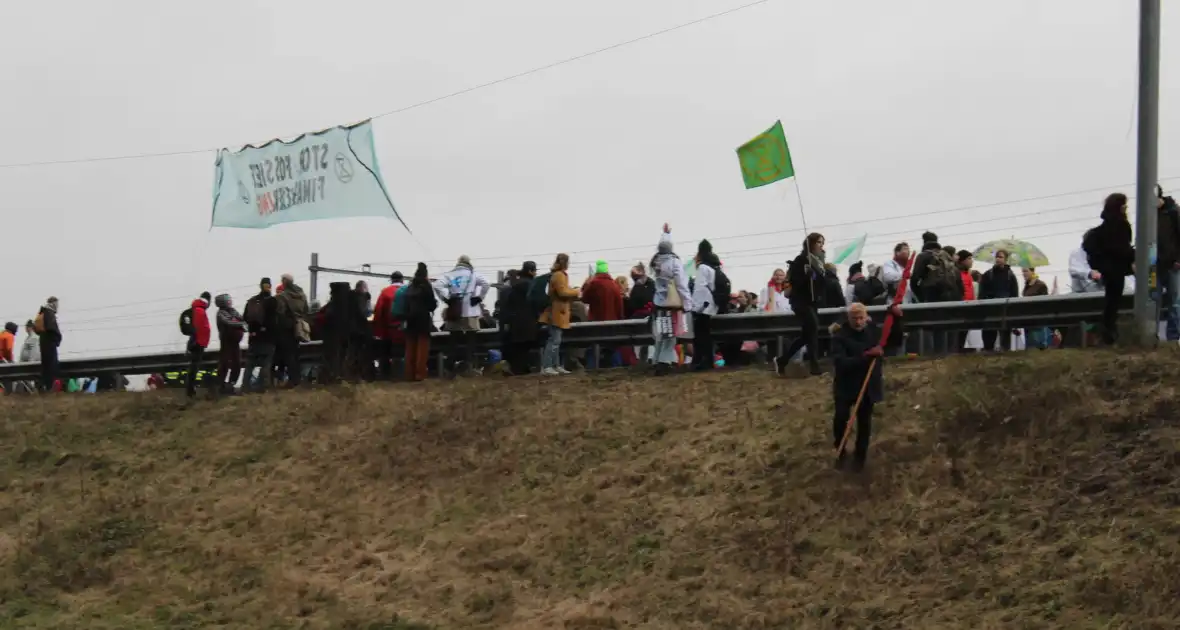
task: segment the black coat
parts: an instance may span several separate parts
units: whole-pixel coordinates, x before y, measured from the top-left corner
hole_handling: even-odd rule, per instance
[[[797,312],[803,310],[819,308],[825,284],[823,278],[824,271],[811,269],[809,257],[806,250],[789,263],[788,279],[792,289],[788,298],[793,310]]]
[[[1135,250],[1132,244],[1132,227],[1125,219],[1103,220],[1100,225],[1088,231],[1084,236],[1083,245],[1090,267],[1106,276],[1125,276],[1131,274],[1135,256]]]
[[[324,334],[325,340],[344,340],[370,333],[363,303],[365,295],[356,293],[347,282],[335,282],[330,284],[330,299],[326,307],[325,327]]]
[[[824,277],[824,294],[821,306],[827,308],[842,308],[847,306],[844,294],[843,284],[840,279],[837,273],[833,271],[826,271]]]
[[[248,300],[243,311],[247,321],[248,339],[250,343],[264,343],[271,344],[275,342],[275,333],[277,329],[277,303],[272,294],[261,292]],[[262,309],[262,315],[260,320],[252,315],[258,307]],[[250,321],[252,317],[255,321]]]
[[[881,331],[875,322],[869,321],[863,330],[856,331],[846,321],[832,334],[831,351],[834,367],[833,391],[836,401],[855,403],[872,360],[863,356],[866,351],[879,344]],[[884,399],[883,380],[882,376],[884,360],[883,356],[875,362],[871,379],[865,392],[866,399],[872,402],[879,402]],[[895,322],[894,329],[899,330],[899,324]]]
[[[853,296],[855,301],[868,306],[878,306],[886,304],[892,296],[888,295],[888,291],[883,281],[875,277],[861,277],[853,282]]]
[[[1005,266],[1002,272],[994,267],[983,273],[979,285],[979,294],[976,299],[991,299],[1014,298],[1020,297],[1020,289],[1015,275],[1009,267]]]
[[[1162,270],[1170,270],[1175,263],[1180,262],[1180,210],[1172,197],[1166,197],[1164,206],[1160,210],[1158,217],[1157,231],[1158,237],[1158,268]]]
[[[655,294],[655,282],[648,277],[642,282],[636,282],[632,288],[629,296],[626,302],[626,317],[631,318],[638,311],[642,310],[653,302]]]
[[[529,299],[529,291],[533,282],[533,277],[522,277],[515,280],[509,288],[501,308],[501,321],[507,329],[506,334],[509,341],[518,343],[531,342],[537,339],[539,313]]]
[[[407,289],[405,310],[406,314],[404,321],[405,333],[415,335],[429,335],[433,330],[433,314],[438,306],[438,299],[432,287],[428,281],[423,284],[411,284]]]
[[[60,347],[63,337],[57,319],[55,310],[42,306],[39,312],[42,318],[43,331],[40,335],[40,342],[44,348],[47,343],[55,347]]]

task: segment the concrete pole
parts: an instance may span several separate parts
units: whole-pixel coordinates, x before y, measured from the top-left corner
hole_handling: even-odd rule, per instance
[[[1138,115],[1138,139],[1136,205],[1136,284],[1134,302],[1135,340],[1143,345],[1154,345],[1158,340],[1157,310],[1150,296],[1150,250],[1157,240],[1157,210],[1155,188],[1158,181],[1159,72],[1161,13],[1161,0],[1140,0]]]
[[[310,301],[314,301],[317,299],[318,279],[319,264],[318,253],[313,252],[311,255],[310,266],[309,264],[310,280],[309,286],[310,292]]]

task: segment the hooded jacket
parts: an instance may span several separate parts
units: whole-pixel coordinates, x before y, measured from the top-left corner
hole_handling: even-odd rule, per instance
[[[645,275],[637,279],[633,277],[633,285],[627,301],[626,316],[630,318],[647,315],[646,311],[653,302],[655,294],[655,283],[649,276]]]
[[[582,300],[588,305],[590,321],[616,321],[624,318],[624,301],[621,289],[609,273],[597,273],[583,289]]]
[[[216,323],[221,348],[238,347],[246,331],[247,327],[239,312],[233,306],[229,294],[220,294],[214,298],[214,302],[218,309]]]
[[[1132,244],[1132,228],[1127,219],[1119,214],[1104,211],[1101,224],[1086,233],[1083,240],[1083,248],[1087,254],[1089,266],[1106,276],[1126,276],[1131,274],[1135,256],[1135,250]]]
[[[480,274],[475,272],[471,266],[460,264],[450,271],[444,274],[434,282],[433,287],[441,303],[446,304],[450,298],[458,297],[461,306],[460,317],[467,318],[477,318],[482,316],[482,310],[479,304],[486,296],[490,288],[489,282]],[[475,304],[471,303],[473,298],[478,300]]]
[[[195,344],[201,348],[207,348],[209,344],[211,332],[210,323],[207,316],[208,302],[202,298],[196,298],[191,304],[192,322],[194,333],[190,338]]]

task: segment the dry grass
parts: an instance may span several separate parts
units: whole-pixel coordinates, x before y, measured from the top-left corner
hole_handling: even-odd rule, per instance
[[[1000,359],[959,359],[891,366],[867,480],[831,470],[828,381],[782,381],[760,372],[648,379],[614,376],[360,387],[239,399],[183,409],[170,394],[119,395],[0,402],[0,628],[343,628],[397,630],[436,628],[1072,628],[1173,628],[1180,615],[1180,438],[1175,387],[1180,357],[1168,352],[1140,355],[1057,352]]]

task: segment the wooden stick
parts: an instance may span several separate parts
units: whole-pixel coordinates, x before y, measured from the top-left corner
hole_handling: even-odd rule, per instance
[[[847,422],[843,436],[839,446],[836,451],[837,456],[843,452],[852,433],[853,425],[857,415],[858,410],[861,404],[874,370],[878,358],[874,357],[871,361],[865,378]]]

